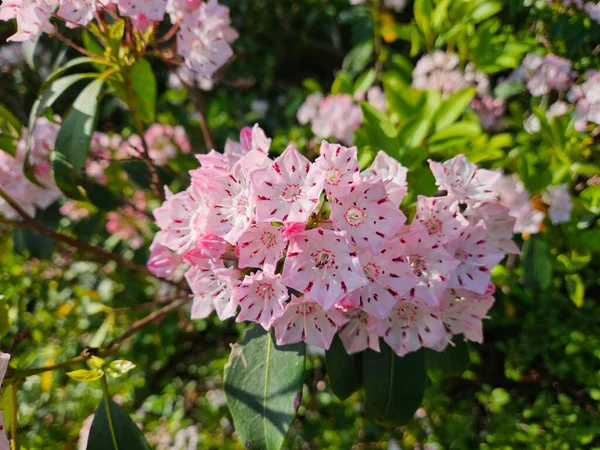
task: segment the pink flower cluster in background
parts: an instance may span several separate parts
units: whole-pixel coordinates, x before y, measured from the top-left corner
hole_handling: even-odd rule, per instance
[[[148,145],[148,151],[150,157],[156,165],[163,166],[171,159],[182,153],[188,154],[191,150],[191,144],[183,126],[175,126],[159,124],[154,124],[147,129],[144,134],[145,139]],[[122,157],[131,157],[140,158],[143,153],[143,148],[142,139],[137,135],[132,135],[121,144],[119,152]]]
[[[575,124],[575,128],[579,131],[585,131],[588,121],[600,126],[600,72],[593,70],[588,70],[584,75],[584,81],[580,84],[573,86],[567,96],[569,100],[575,104],[575,110],[574,114]]]
[[[572,69],[570,60],[551,54],[543,56],[535,53],[529,53],[525,57],[519,67],[511,74],[507,80],[509,82],[525,82],[528,90],[534,96],[539,96],[547,94],[553,90],[564,92],[568,91],[578,75]]]
[[[0,186],[11,198],[17,202],[28,215],[34,216],[37,209],[45,209],[61,197],[61,193],[54,182],[51,170],[50,154],[53,149],[59,126],[45,118],[40,118],[36,123],[31,138],[29,161],[33,169],[33,174],[40,185],[35,184],[27,178],[24,172],[24,164],[27,151],[27,131],[23,130],[22,136],[17,145],[17,151],[14,157],[4,152],[0,152]],[[9,219],[20,219],[19,214],[0,197],[0,214]]]
[[[482,338],[481,321],[493,303],[494,286],[490,283],[491,271],[507,252],[519,252],[510,238],[516,220],[509,215],[510,210],[499,203],[495,187],[502,174],[478,168],[460,155],[445,163],[429,162],[437,183],[446,194],[439,197],[419,196],[416,217],[409,225],[399,206],[406,192],[406,168],[381,151],[370,168],[360,173],[356,148],[321,142],[320,156],[313,164],[291,145],[275,161],[268,157],[270,141],[257,126],[243,131],[240,144],[231,141],[226,152],[197,156],[202,166],[190,172],[192,183],[185,191],[172,195],[153,213],[160,230],[154,240],[149,266],[154,272],[168,278],[182,263],[186,269],[185,277],[194,294],[192,318],[205,318],[215,310],[220,319],[255,322],[266,329],[274,328],[278,344],[303,341],[326,349],[337,332],[349,353],[371,348],[378,351],[380,336],[401,356],[423,346],[443,350],[457,333],[479,342]]]
[[[381,88],[373,85],[366,93],[362,92],[357,93],[354,98],[348,94],[335,94],[325,97],[320,93],[314,93],[308,96],[297,112],[297,119],[300,124],[306,124],[311,123],[313,133],[319,138],[328,138],[332,137],[345,144],[352,144],[354,140],[354,132],[361,126],[363,119],[361,107],[356,101],[366,100],[377,109],[387,110],[387,102]]]
[[[55,16],[65,21],[69,27],[85,26],[93,20],[96,14],[106,9],[115,14],[131,18],[133,25],[141,31],[147,30],[154,23],[164,21],[165,12],[169,14],[172,23],[180,26],[176,36],[177,46],[177,54],[183,57],[188,68],[205,77],[211,78],[217,70],[225,64],[234,53],[230,45],[239,35],[230,25],[229,8],[219,4],[217,0],[106,0],[102,1],[72,0],[4,0],[0,6],[0,20],[16,19],[18,31],[7,40],[14,41],[33,41],[43,33],[52,34],[55,28],[49,20]]]

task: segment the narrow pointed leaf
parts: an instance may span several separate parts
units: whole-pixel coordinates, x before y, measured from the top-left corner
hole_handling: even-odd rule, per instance
[[[470,104],[476,92],[475,88],[469,88],[451,94],[442,104],[438,109],[435,120],[435,130],[438,131],[442,130],[449,125],[455,122],[463,113]]]
[[[150,450],[150,446],[146,440],[142,432],[123,409],[111,400],[110,403],[110,411],[118,448],[115,449],[111,436],[108,419],[106,412],[105,402],[103,398],[95,413],[90,432],[86,449],[88,450]]]
[[[242,445],[253,450],[276,450],[281,448],[285,435],[293,420],[301,398],[303,373],[305,360],[305,344],[301,343],[284,346],[276,345],[273,334],[265,332],[260,326],[247,331],[238,347],[233,350],[225,372],[224,385],[225,392],[236,431]]]
[[[421,350],[407,354],[403,357],[398,357],[387,344],[382,343],[380,353],[370,350],[366,350],[363,355],[363,380],[365,388],[367,415],[376,421],[391,426],[401,425],[409,421],[422,402],[426,384],[426,373],[424,352]]]

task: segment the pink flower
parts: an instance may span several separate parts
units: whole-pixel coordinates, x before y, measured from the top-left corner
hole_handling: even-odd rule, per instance
[[[270,328],[273,322],[282,314],[285,303],[288,298],[287,288],[281,283],[279,275],[273,275],[260,271],[254,274],[246,276],[242,283],[232,291],[232,301],[240,305],[241,310],[236,319],[237,322],[246,320],[258,323],[266,330]]]
[[[55,1],[35,0],[9,0],[4,2],[0,6],[0,20],[5,21],[16,19],[18,31],[7,39],[7,41],[33,41],[43,33],[53,34],[54,28],[50,21],[53,10],[56,5]]]
[[[346,196],[332,203],[331,212],[331,218],[337,230],[346,231],[348,239],[360,248],[377,252],[383,248],[388,240],[407,219],[404,215],[387,197],[384,184],[381,180],[375,179],[371,181],[361,181],[353,185],[349,190]]]
[[[338,334],[348,354],[352,354],[360,352],[368,348],[378,352],[380,351],[379,344],[379,336],[369,329],[373,327],[377,320],[361,309],[355,308],[344,311],[344,315],[349,321],[339,329]]]
[[[585,131],[588,121],[600,126],[600,72],[593,70],[587,70],[584,76],[584,81],[580,84],[572,87],[568,94],[568,99],[572,102],[576,102],[574,115],[575,123],[575,128],[579,131]]]
[[[448,242],[445,247],[447,251],[457,259],[460,263],[456,268],[449,282],[449,287],[460,288],[469,290],[478,294],[484,294],[488,287],[490,281],[491,275],[490,271],[503,259],[504,255],[497,250],[487,239],[487,233],[482,223],[477,225],[465,227],[459,234]]]
[[[236,165],[230,174],[218,176],[212,178],[206,177],[205,191],[210,207],[206,217],[206,231],[221,237],[234,246],[240,237],[251,225],[255,217],[255,211],[256,197],[252,194],[247,172],[242,167],[243,158]]]
[[[558,185],[552,185],[547,187],[545,192],[542,197],[544,202],[549,206],[548,214],[550,219],[553,224],[565,223],[570,221],[573,205],[569,191],[569,188],[567,184],[562,184]]]
[[[384,338],[385,342],[393,349],[398,356],[403,356],[408,353],[415,351],[422,347],[431,347],[437,344],[445,335],[444,328],[438,310],[416,305],[406,301],[402,301],[397,303],[388,318],[380,320],[371,327],[371,330]]]
[[[350,292],[368,283],[356,254],[343,233],[318,228],[292,235],[284,265],[282,281],[288,286],[303,292],[310,296],[326,310],[328,310]]]
[[[71,22],[66,25],[71,26],[75,25],[85,26],[94,19],[94,13],[98,7],[96,0],[61,0],[60,3],[59,8],[56,14],[61,18],[69,22]]]
[[[42,117],[35,124],[31,139],[31,146],[29,158],[29,162],[32,166],[35,177],[41,185],[33,184],[26,176],[23,171],[25,160],[28,135],[24,129],[21,138],[17,144],[17,151],[14,157],[4,152],[0,152],[0,187],[30,216],[34,216],[37,209],[45,209],[63,195],[55,184],[53,179],[49,157],[51,152],[54,148],[54,144],[59,126]],[[9,219],[20,219],[20,215],[2,199],[0,199],[0,213]]]
[[[348,294],[342,301],[343,307],[357,307],[378,318],[386,318],[398,300],[399,300],[421,281],[406,263],[402,253],[394,243],[388,241],[388,245],[376,254],[365,251],[358,256],[365,276],[369,282],[364,286],[357,289]]]
[[[138,18],[140,14],[143,14],[147,20],[154,21],[162,21],[166,10],[167,0],[149,0],[141,2],[137,0],[117,0],[116,2],[119,8],[119,13],[123,16]]]
[[[183,262],[181,256],[162,245],[161,241],[164,233],[159,231],[155,236],[150,247],[150,255],[147,264],[148,269],[150,272],[158,277],[169,280],[173,280],[176,269],[180,267],[181,263]]]
[[[409,232],[400,236],[396,244],[398,247],[397,251],[404,256],[396,258],[398,261],[409,265],[413,272],[419,279],[419,283],[408,292],[407,299],[413,300],[428,306],[438,306],[441,296],[446,288],[450,278],[460,262],[450,255],[437,241],[430,237],[420,224],[413,222]]]
[[[191,250],[196,247],[197,241],[201,236],[207,233],[205,220],[209,212],[206,201],[202,194],[204,187],[199,180],[193,180],[190,186],[187,190],[175,195],[168,196],[162,206],[154,212],[157,223],[165,233],[162,244],[179,254],[183,254]]]
[[[233,291],[239,283],[239,272],[233,267],[226,268],[221,265],[211,262],[205,265],[193,266],[185,273],[185,277],[194,295],[192,307],[191,318],[194,319],[207,318],[215,309],[220,320],[225,320],[231,317],[235,316],[238,305],[237,301],[232,296]]]
[[[270,166],[254,171],[251,176],[253,188],[257,200],[256,215],[258,221],[279,221],[306,222],[318,203],[323,186],[323,177],[319,168],[313,165],[291,145]]]
[[[482,203],[478,204],[473,207],[469,207],[465,210],[464,215],[472,226],[482,222],[486,230],[488,240],[496,248],[504,253],[519,254],[520,250],[512,240],[516,222],[516,218],[512,217],[508,208],[500,204],[494,202],[492,203]]]
[[[198,11],[185,13],[180,23],[180,29],[177,35],[177,52],[183,57],[188,68],[207,78],[211,78],[233,55],[233,51],[229,45],[228,39],[233,37],[227,23],[219,15],[220,10],[209,8],[205,2]]]
[[[444,294],[441,304],[441,319],[444,325],[445,330],[451,335],[462,334],[469,340],[480,343],[483,342],[482,321],[493,304],[494,300],[493,296],[488,294],[479,296],[461,290],[449,289]]]
[[[284,238],[282,227],[276,227],[268,222],[263,222],[251,226],[248,230],[243,233],[238,241],[237,252],[239,260],[237,265],[241,268],[253,267],[260,268],[269,273],[274,274],[278,261],[283,257],[287,244]]]
[[[432,238],[438,242],[443,244],[458,234],[468,223],[466,219],[460,214],[456,200],[450,197],[432,197],[418,196],[417,209],[415,220],[419,222]]]
[[[510,210],[510,215],[516,219],[514,230],[515,233],[528,233],[533,234],[538,232],[543,221],[544,217],[544,213],[534,208],[531,202],[529,194],[524,185],[516,175],[500,175],[500,179],[494,187],[496,194],[499,198],[500,204]]]
[[[406,194],[407,190],[406,178],[408,169],[404,167],[393,158],[386,154],[384,151],[380,150],[369,168],[361,173],[361,176],[368,179],[377,176],[381,178],[384,182],[388,197],[396,206],[400,206],[403,199]]]
[[[297,112],[297,119],[299,123],[303,125],[307,124],[313,120],[317,115],[320,103],[323,98],[322,93],[317,92],[308,96],[305,101],[300,107]]]
[[[362,111],[359,105],[355,104],[351,96],[347,94],[338,94],[328,96],[320,101],[316,115],[312,119],[312,131],[318,138],[326,138],[333,137],[343,143],[350,144],[354,141],[354,132],[362,123]],[[301,119],[312,116],[312,111],[308,110],[301,113]]]
[[[117,236],[123,241],[127,241],[131,248],[136,249],[140,248],[144,243],[142,234],[149,232],[148,219],[140,209],[145,208],[145,197],[143,192],[137,192],[134,196],[134,201],[141,206],[137,209],[130,205],[126,205],[120,208],[116,211],[109,212],[107,215],[106,231]]]
[[[388,106],[386,98],[384,93],[380,86],[373,86],[368,89],[367,94],[367,102],[377,109],[382,111],[386,111]]]
[[[347,320],[340,312],[335,309],[324,311],[320,304],[305,296],[299,298],[292,294],[291,300],[286,306],[281,316],[274,323],[276,340],[278,345],[284,345],[303,341],[310,345],[314,345],[321,348],[329,349],[332,340],[339,327],[344,324]]]
[[[186,133],[183,127],[179,126],[174,127],[169,125],[155,124],[146,129],[145,138],[148,145],[148,152],[150,157],[156,165],[161,166],[165,165],[169,160],[174,158],[180,153],[189,153],[191,149],[190,143]],[[143,153],[143,144],[141,138],[136,135],[132,135],[122,144],[121,153],[133,157],[140,158]]]
[[[316,183],[321,179],[324,179],[324,185],[327,195],[332,199],[346,195],[351,185],[354,181],[355,176],[360,170],[357,159],[357,147],[346,148],[337,144],[330,144],[326,141],[322,141],[320,149],[320,155],[315,161],[314,166],[318,167],[322,171],[315,171],[311,176],[312,181]]]
[[[9,366],[9,363],[11,356],[10,354],[6,353],[0,351],[0,386],[1,386]]]
[[[448,194],[460,201],[472,200],[475,201],[488,201],[495,200],[497,194],[494,190],[494,185],[500,180],[501,176],[498,172],[481,169],[469,162],[464,155],[458,155],[442,164],[429,160],[429,164],[436,180],[436,184],[442,189],[448,191]]]

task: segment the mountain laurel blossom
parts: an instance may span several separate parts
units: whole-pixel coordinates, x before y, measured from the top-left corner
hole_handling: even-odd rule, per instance
[[[215,310],[220,319],[256,322],[266,330],[273,329],[279,345],[303,341],[327,350],[336,332],[349,354],[369,348],[379,352],[380,337],[400,356],[426,346],[439,351],[447,346],[455,333],[476,341],[482,340],[481,324],[493,302],[491,272],[507,252],[520,252],[511,239],[516,220],[510,208],[502,205],[497,186],[504,175],[477,167],[461,155],[443,163],[430,161],[430,166],[443,195],[435,197],[418,196],[417,217],[409,225],[399,206],[406,192],[406,168],[381,151],[371,166],[360,173],[356,149],[322,141],[317,161],[311,162],[291,145],[273,161],[268,155],[270,141],[258,126],[242,130],[239,142],[228,140],[224,154],[214,151],[198,157],[201,166],[189,172],[193,180],[186,190],[175,195],[167,191],[166,201],[153,212],[160,230],[154,240],[148,266],[153,273],[169,280],[182,271],[194,295],[191,318],[206,318]]]

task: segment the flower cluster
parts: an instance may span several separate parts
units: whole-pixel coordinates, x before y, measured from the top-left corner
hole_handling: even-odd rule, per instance
[[[400,356],[424,346],[442,350],[456,333],[474,341],[482,340],[481,322],[493,302],[494,285],[490,283],[491,271],[507,251],[519,252],[511,239],[515,220],[498,201],[495,187],[502,174],[478,168],[461,155],[445,163],[429,162],[443,197],[418,197],[416,217],[409,226],[399,206],[406,192],[406,168],[381,151],[368,169],[360,172],[356,149],[322,141],[320,155],[313,164],[291,145],[273,161],[268,155],[270,141],[258,126],[242,131],[240,144],[230,141],[224,154],[216,152],[197,156],[202,166],[190,172],[192,184],[183,192],[167,195],[166,201],[153,213],[160,230],[153,243],[149,268],[169,278],[183,264],[186,279],[194,295],[192,318],[205,318],[215,310],[220,319],[255,322],[267,330],[273,327],[278,344],[303,341],[326,349],[337,332],[349,354],[371,348],[378,351],[381,336]]]
[[[478,95],[485,95],[489,89],[489,80],[487,75],[476,71],[471,63],[467,64],[464,70],[460,69],[458,55],[440,50],[435,50],[433,53],[422,56],[417,63],[413,72],[413,78],[412,85],[416,88],[422,90],[432,90],[441,92],[445,98],[452,93],[472,86],[476,86]]]
[[[570,60],[551,54],[543,56],[533,53],[529,53],[525,57],[519,67],[511,74],[507,80],[509,82],[525,82],[530,94],[534,96],[539,96],[547,94],[552,90],[562,92],[566,92],[572,85],[577,75],[572,69]]]
[[[174,126],[159,124],[154,124],[145,131],[144,137],[148,146],[148,152],[150,157],[156,165],[163,166],[171,159],[182,153],[188,154],[191,150],[191,144],[183,126]],[[120,154],[124,157],[131,157],[140,158],[143,153],[143,143],[141,137],[134,134],[127,139],[120,147]]]
[[[177,54],[183,57],[188,68],[209,79],[234,54],[229,44],[237,38],[237,33],[230,25],[229,8],[219,4],[217,0],[143,0],[105,0],[101,2],[81,0],[6,0],[0,6],[0,20],[16,19],[18,31],[7,40],[16,41],[33,41],[43,33],[53,34],[56,30],[50,20],[54,16],[66,22],[69,27],[87,26],[97,14],[105,10],[109,11],[113,16],[117,14],[130,18],[134,27],[142,32],[149,29],[153,23],[163,21],[165,13],[169,14],[172,23],[178,26],[177,37]]]
[[[381,88],[373,85],[367,92],[357,92],[354,99],[350,94],[336,94],[325,97],[320,93],[314,93],[308,96],[297,112],[297,118],[300,124],[306,124],[311,123],[313,134],[320,138],[328,138],[332,137],[345,144],[352,144],[354,140],[354,133],[361,125],[363,120],[361,108],[355,101],[360,101],[366,99],[374,107],[381,110],[387,109],[387,102]]]
[[[510,175],[501,175],[500,180],[496,183],[495,188],[496,193],[499,199],[499,203],[505,208],[509,210],[509,215],[515,219],[513,231],[516,233],[521,233],[534,234],[539,232],[542,223],[544,219],[544,213],[533,206],[529,193],[522,182],[515,174]]]
[[[24,164],[27,151],[27,142],[28,136],[27,131],[23,130],[21,138],[17,144],[17,150],[14,157],[4,152],[0,152],[0,186],[11,198],[17,202],[28,215],[34,216],[37,209],[45,209],[57,200],[62,194],[55,184],[51,172],[50,153],[53,149],[59,126],[45,118],[41,118],[36,123],[31,138],[29,160],[33,173],[39,184],[35,184],[29,180],[24,172]],[[19,219],[19,214],[10,205],[0,198],[0,214],[9,219]]]
[[[600,126],[600,72],[593,70],[589,70],[584,75],[584,81],[580,84],[572,87],[568,94],[568,99],[575,104],[575,110],[574,114],[575,124],[575,128],[580,131],[586,130],[587,121]]]

